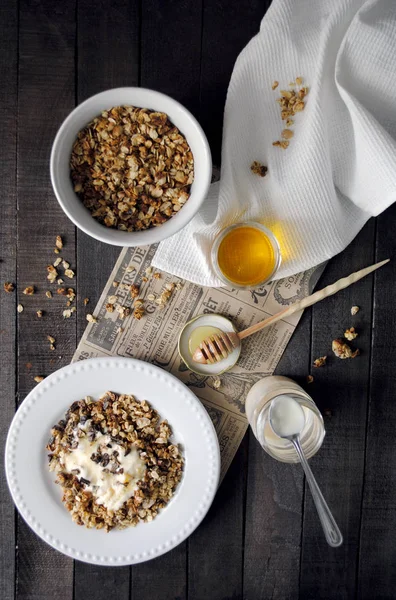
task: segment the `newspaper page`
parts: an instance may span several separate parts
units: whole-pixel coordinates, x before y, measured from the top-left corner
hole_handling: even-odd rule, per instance
[[[324,268],[324,265],[251,291],[226,288],[205,288],[156,270],[160,275],[146,274],[156,250],[154,245],[146,247],[124,248],[105,287],[93,314],[98,322],[88,324],[72,361],[101,356],[116,356],[131,357],[152,363],[172,373],[188,386],[204,404],[214,424],[218,436],[221,453],[221,481],[224,476],[240,444],[248,426],[245,415],[244,402],[249,389],[258,380],[273,373],[281,356],[301,317],[301,313],[297,313],[268,327],[243,341],[243,348],[239,360],[233,369],[221,375],[221,384],[217,390],[213,376],[196,375],[187,368],[178,353],[178,336],[184,325],[194,317],[203,313],[218,313],[227,317],[241,330],[272,315],[312,292]],[[133,316],[134,302],[130,290],[132,284],[140,285],[139,298],[143,298],[145,313],[139,321]],[[129,308],[131,313],[122,319],[117,309],[109,313],[106,308],[110,296],[116,296],[118,305]],[[166,288],[166,284],[179,282],[162,310],[155,301]]]

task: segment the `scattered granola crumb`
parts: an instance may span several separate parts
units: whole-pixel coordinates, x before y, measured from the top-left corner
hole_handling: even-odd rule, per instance
[[[297,102],[294,106],[294,111],[296,112],[300,112],[304,110],[305,106],[304,102],[300,101],[302,102]]]
[[[306,379],[308,384],[310,384],[314,381],[314,377],[311,375],[307,375],[307,378]]]
[[[35,292],[35,287],[33,286],[28,286],[23,290],[23,294],[28,295],[33,295]]]
[[[64,271],[65,276],[66,276],[71,279],[74,278],[75,274],[74,271],[68,268]]]
[[[305,106],[304,98],[308,93],[309,89],[305,86],[297,90],[294,86],[301,86],[303,79],[302,77],[297,77],[295,82],[288,83],[294,89],[287,90],[280,90],[280,96],[276,101],[280,104],[281,119],[286,122],[287,128],[295,123],[292,118],[295,114],[304,110]],[[287,140],[291,139],[294,135],[292,131],[286,128],[282,133],[282,137]],[[285,149],[289,146],[279,140],[273,143],[274,146]]]
[[[112,286],[116,288],[119,286],[119,282],[115,281],[113,281]]]
[[[61,251],[57,248],[55,248],[54,251],[55,254],[59,254],[60,252]]]
[[[161,274],[159,272],[155,272],[153,275],[153,278],[157,279],[161,279]]]
[[[117,301],[117,296],[115,295],[111,295],[110,297],[109,295],[108,302],[110,304],[115,304]]]
[[[57,288],[57,294],[66,296],[67,294],[67,289],[65,288]]]
[[[129,307],[122,306],[118,306],[117,309],[118,312],[121,319],[125,319],[129,315],[131,311]]]
[[[151,293],[147,295],[147,300],[151,301],[151,302],[155,301],[156,297],[153,293]]]
[[[63,318],[70,318],[72,314],[72,310],[69,308],[68,308],[64,310],[62,314]]]
[[[181,281],[180,281],[176,283],[175,288],[178,292],[181,288],[182,290],[183,285]]]
[[[279,82],[275,80],[272,85],[272,90],[274,90],[279,86]]]
[[[61,237],[62,236],[58,236],[60,235],[56,236],[56,242],[55,244],[57,249],[62,249],[63,247],[63,241]]]
[[[125,328],[119,327],[118,327],[116,331],[117,334],[119,334],[123,333],[124,329]]]
[[[114,304],[110,303],[107,303],[105,307],[107,312],[111,313],[114,312]]]
[[[65,282],[64,281],[62,278],[58,278],[57,280],[57,284],[60,285],[61,285]]]
[[[135,267],[131,266],[128,266],[126,269],[126,273],[130,273],[135,271],[136,270]]]
[[[5,282],[4,284],[4,288],[5,292],[10,293],[12,293],[15,289],[15,285],[13,283],[9,282]]]
[[[50,344],[50,350],[53,351],[56,349],[55,346],[56,345]]]
[[[322,367],[326,365],[327,356],[323,356],[314,360],[313,366],[317,368]]]
[[[84,297],[83,303],[85,307],[89,302],[89,298],[87,297],[85,299]]]
[[[154,269],[150,266],[146,268],[145,271],[146,275],[148,276],[152,274],[153,270]]]
[[[272,146],[283,148],[281,149],[286,149],[289,145],[289,141],[283,140],[280,140],[273,142]]]
[[[56,340],[55,339],[55,338],[49,335],[48,334],[47,339],[51,344],[54,344]]]
[[[42,318],[43,314],[43,311],[41,310],[37,310],[36,313],[38,318]]]
[[[160,307],[158,308],[163,309],[168,302],[175,288],[175,284],[173,283],[166,283],[164,288],[161,293],[159,297],[156,298],[155,302]]]
[[[70,309],[71,313],[77,312],[75,311],[77,310],[75,306],[74,306]]]
[[[35,376],[34,379],[35,382],[38,383],[44,380],[44,377],[42,376]]]
[[[52,292],[48,290],[48,291],[45,292],[46,297],[50,299],[51,297],[52,299]]]
[[[75,290],[72,288],[67,288],[67,292],[66,295],[68,299],[70,302],[71,304],[74,300],[76,295],[75,293]]]
[[[352,328],[348,328],[344,333],[344,337],[349,341],[351,341],[357,337],[358,335],[354,327],[350,327]]]
[[[357,314],[359,312],[360,308],[359,306],[352,306],[351,309],[351,315],[353,316]]]
[[[136,298],[139,294],[139,289],[140,289],[138,285],[134,284],[133,283],[130,287],[130,293],[132,298]]]
[[[336,356],[341,359],[354,358],[360,354],[360,349],[353,351],[348,344],[341,339],[335,339],[332,343],[332,349],[335,355]]]
[[[57,279],[58,275],[57,269],[52,265],[48,265],[47,268],[48,276],[47,274],[47,279],[48,279],[50,283],[55,283],[56,279]]]
[[[253,161],[253,162],[250,168],[253,173],[262,177],[265,177],[268,171],[268,168],[264,165],[257,161]]]
[[[293,131],[289,129],[284,129],[282,132],[282,137],[285,139],[291,139],[294,135]]]
[[[59,257],[54,261],[53,266],[56,267],[61,264],[62,260],[62,259],[63,258]]]
[[[70,266],[70,264],[65,260],[63,260],[62,263],[62,267],[66,270],[68,270]]]
[[[142,278],[142,282],[147,282],[148,281],[148,277],[147,276],[143,276]]]
[[[20,313],[22,313],[24,309],[23,305],[22,304],[18,304],[17,308],[17,312]]]
[[[144,303],[143,299],[139,298],[137,298],[134,302],[134,306],[137,307],[142,306]]]
[[[140,305],[136,307],[133,313],[133,317],[138,320],[140,320],[143,316],[145,314],[145,310],[143,305]]]
[[[92,314],[88,313],[86,316],[86,320],[91,323],[96,323],[98,322],[96,316],[95,318]]]
[[[222,383],[220,377],[216,376],[214,377],[212,377],[213,383],[213,388],[217,390],[218,389],[221,387]]]

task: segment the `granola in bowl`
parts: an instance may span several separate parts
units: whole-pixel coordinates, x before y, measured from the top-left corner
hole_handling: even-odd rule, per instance
[[[110,530],[114,528],[121,529],[153,520],[161,509],[170,501],[182,477],[184,461],[180,448],[171,441],[172,431],[167,421],[161,421],[158,412],[145,401],[136,400],[134,396],[107,392],[97,402],[89,397],[73,403],[62,420],[51,429],[51,437],[46,447],[49,452],[49,469],[56,472],[58,482],[63,488],[63,503],[70,512],[75,523],[91,528]]]
[[[74,190],[94,218],[107,227],[129,232],[146,230],[163,224],[183,208],[190,195],[190,189],[194,179],[194,161],[190,147],[185,137],[169,119],[168,115],[162,112],[125,105],[114,107],[104,111],[79,132],[73,146],[70,162],[70,172]]]

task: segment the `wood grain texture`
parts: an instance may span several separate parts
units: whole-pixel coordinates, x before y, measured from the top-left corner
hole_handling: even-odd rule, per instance
[[[75,268],[75,241],[74,228],[60,208],[53,195],[49,179],[49,160],[51,145],[57,129],[74,104],[75,5],[73,1],[65,3],[54,3],[49,0],[20,0],[18,119],[18,254],[18,301],[25,307],[18,319],[18,389],[20,401],[34,387],[34,375],[47,375],[70,361],[76,342],[76,319],[63,320],[62,314],[66,299],[56,295],[52,300],[45,298],[45,291],[51,287],[46,280],[46,266],[55,260],[54,248],[56,235],[61,234],[66,244],[61,254]],[[72,598],[73,564],[71,560],[52,549],[38,538],[19,517],[18,521],[17,588],[17,599],[66,600]],[[32,296],[22,295],[22,289],[33,284],[37,292]],[[47,334],[56,338],[56,352],[50,352]],[[41,320],[35,315],[38,309],[45,311]]]
[[[131,600],[151,600],[157,598],[163,600],[184,600],[187,596],[187,581],[186,574],[187,552],[187,542],[184,542],[171,551],[163,555],[156,559],[132,567],[131,596]]]
[[[188,109],[197,115],[199,100],[199,77],[201,26],[201,1],[192,2],[173,0],[148,0],[142,3],[141,24],[141,59],[140,82],[141,86],[151,88],[167,94],[183,103]],[[153,561],[132,567],[132,583],[131,598],[185,599],[187,592],[187,541],[168,554]]]
[[[374,598],[389,599],[395,598],[396,581],[396,547],[395,542],[396,520],[396,447],[395,443],[396,417],[394,409],[395,402],[396,374],[394,366],[396,360],[395,321],[396,239],[394,233],[394,225],[396,217],[396,206],[393,206],[377,219],[377,232],[376,257],[382,258],[391,257],[392,261],[376,274],[374,281],[374,303],[375,309],[373,327],[371,373],[365,471],[360,543],[360,556],[358,576],[358,598],[369,600]]]
[[[248,449],[248,435],[244,439],[206,517],[199,527],[189,539],[188,574],[188,600],[210,600],[238,598],[242,598],[243,546],[244,522]]]
[[[250,441],[246,511],[245,557],[244,572],[244,598],[248,600],[296,598],[298,596],[299,584],[300,552],[303,500],[303,473],[299,465],[289,465],[277,462],[266,454],[250,430]],[[297,381],[310,392],[309,388],[306,384],[306,376],[309,372],[310,341],[311,333],[311,312],[309,308],[304,314],[276,370],[276,374],[287,376]]]
[[[184,104],[197,117],[199,113],[199,97],[200,83],[199,79],[201,55],[202,16],[202,0],[191,2],[187,0],[146,0],[142,5],[141,64],[141,85],[167,94]]]
[[[4,465],[4,449],[8,428],[15,411],[16,395],[16,373],[15,369],[16,343],[16,292],[6,293],[3,288],[4,281],[16,284],[17,278],[16,247],[16,140],[17,118],[17,69],[18,47],[18,13],[16,0],[9,0],[0,4],[0,81],[8,83],[0,87],[0,112],[2,123],[2,143],[0,147],[0,180],[2,184],[2,199],[0,207],[0,340],[2,351],[2,379],[0,390],[1,419],[0,424],[0,462]],[[5,600],[13,600],[15,584],[15,510],[6,484],[4,468],[0,470],[0,599]]]
[[[313,369],[312,396],[324,415],[326,435],[321,451],[310,461],[313,471],[344,536],[344,545],[334,550],[328,546],[323,535],[310,492],[306,485],[303,529],[300,591],[302,598],[333,598],[338,600],[354,598],[356,588],[356,575],[359,540],[359,517],[362,493],[370,355],[372,296],[373,276],[369,276],[361,281],[312,307],[313,321],[312,360],[320,356],[329,355],[326,367]],[[337,256],[329,263],[321,282],[321,287],[331,283],[344,274],[348,274],[374,262],[374,221],[370,221],[344,253]],[[345,329],[354,325],[360,335],[351,346],[361,348],[361,355],[354,359],[341,360],[335,357],[331,350],[332,340],[343,335]],[[349,310],[354,305],[360,306],[361,310],[354,318]]]
[[[245,3],[238,0],[205,0],[203,12],[203,26],[200,89],[200,121],[208,138],[211,149],[214,164],[219,165],[221,158],[221,148],[223,117],[226,95],[235,62],[239,54],[254,35],[259,31],[260,23],[270,3],[268,0],[251,0]]]
[[[118,87],[139,85],[140,60],[140,0],[116,0],[109,5],[107,1],[79,0],[77,10],[77,84],[76,97],[78,103],[103,90]],[[80,339],[87,324],[86,315],[93,310],[120,252],[120,248],[104,244],[91,238],[78,229],[77,234],[77,274],[79,293],[79,303],[81,307],[84,298],[89,297],[90,303],[77,314],[78,339]],[[116,586],[117,598],[124,600],[130,597],[130,567],[109,567],[105,569],[76,561],[75,567],[74,600],[94,598],[97,592],[102,599],[110,598]]]

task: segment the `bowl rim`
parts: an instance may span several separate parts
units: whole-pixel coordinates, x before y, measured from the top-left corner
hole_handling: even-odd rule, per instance
[[[54,194],[63,211],[76,227],[91,237],[109,245],[123,247],[134,247],[159,243],[177,233],[186,226],[199,210],[206,198],[211,183],[212,169],[212,160],[210,148],[205,132],[199,122],[185,106],[167,94],[149,88],[134,86],[122,86],[124,87],[109,88],[93,95],[77,105],[64,119],[58,129],[51,147],[50,162],[50,178]],[[202,147],[203,153],[199,160],[202,165],[203,175],[206,179],[203,183],[203,190],[201,199],[196,202],[196,209],[191,217],[186,220],[182,218],[182,211],[178,212],[179,219],[169,233],[164,236],[159,235],[159,239],[151,239],[137,241],[133,240],[134,234],[143,234],[151,232],[148,238],[156,237],[155,232],[160,231],[162,226],[136,232],[125,232],[113,229],[110,231],[122,234],[125,239],[125,234],[130,234],[131,238],[130,244],[124,239],[119,240],[109,239],[106,233],[106,227],[102,226],[103,230],[93,231],[80,222],[65,203],[58,185],[58,178],[55,172],[55,163],[58,156],[60,142],[64,133],[73,121],[75,115],[100,97],[109,94],[130,92],[137,90],[159,100],[164,99],[171,102],[192,124],[197,131]],[[171,222],[172,218],[164,224]]]

